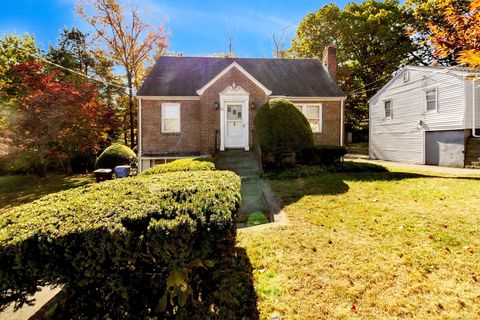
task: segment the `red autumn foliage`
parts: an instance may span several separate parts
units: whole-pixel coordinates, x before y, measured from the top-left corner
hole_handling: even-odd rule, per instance
[[[61,159],[66,166],[67,171],[71,171],[71,161],[73,156],[78,155],[94,154],[108,138],[108,132],[117,126],[113,113],[100,98],[96,86],[87,82],[82,83],[75,86],[57,79],[58,71],[47,71],[42,63],[33,61],[13,66],[13,71],[16,75],[18,80],[12,85],[16,93],[14,117],[11,121],[13,136],[13,143],[18,149],[26,150],[34,167],[43,166],[55,159]]]
[[[472,67],[480,67],[480,0],[472,0],[465,11],[459,7],[455,6],[455,2],[451,1],[440,2],[439,8],[442,12],[444,18],[447,23],[447,27],[442,27],[431,23],[429,27],[433,34],[430,39],[435,47],[437,57],[446,56],[452,52],[458,52],[458,62],[467,64]]]

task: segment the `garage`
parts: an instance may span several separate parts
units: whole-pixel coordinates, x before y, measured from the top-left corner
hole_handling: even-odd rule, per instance
[[[433,131],[425,132],[425,162],[429,165],[435,165],[455,167],[464,167],[464,130],[455,130],[453,131]]]

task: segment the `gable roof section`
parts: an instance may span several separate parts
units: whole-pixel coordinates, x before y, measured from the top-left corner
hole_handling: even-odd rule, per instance
[[[381,88],[368,100],[368,104],[369,103],[375,99],[378,95],[383,92],[401,75],[407,70],[407,67],[404,67],[399,70],[398,70],[396,74],[394,74],[392,78]]]
[[[475,76],[480,75],[480,68],[473,68],[457,66],[452,66],[448,67],[444,66],[412,66],[408,65],[398,70],[396,74],[378,91],[377,91],[375,95],[370,98],[369,102],[374,100],[378,95],[383,92],[401,75],[408,70],[417,70],[425,72],[450,73],[455,75],[467,77],[468,76]]]
[[[207,88],[209,87],[219,79],[230,70],[235,67],[236,68],[241,72],[249,79],[253,82],[260,88],[264,91],[264,93],[268,96],[272,94],[272,91],[268,89],[256,79],[242,67],[235,61],[234,61],[226,68],[218,74],[211,80],[208,83],[198,90],[195,92],[199,95],[202,95]]]
[[[261,88],[265,92],[275,96],[300,97],[346,97],[342,91],[331,77],[318,59],[273,59],[251,58],[220,58],[198,57],[173,57],[165,56],[159,58],[137,94],[139,96],[196,96],[201,93],[219,77],[221,73],[226,73],[225,69],[236,67]]]

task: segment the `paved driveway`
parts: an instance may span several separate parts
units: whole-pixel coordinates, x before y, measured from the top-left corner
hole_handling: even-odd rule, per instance
[[[364,162],[382,165],[389,168],[410,171],[421,171],[433,173],[438,173],[443,174],[465,176],[476,175],[480,176],[480,169],[472,169],[458,168],[446,167],[427,165],[421,165],[405,163],[388,161],[379,160],[359,159],[348,159],[352,161]]]

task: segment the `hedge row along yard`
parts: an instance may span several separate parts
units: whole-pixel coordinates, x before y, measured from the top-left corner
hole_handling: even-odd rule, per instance
[[[20,307],[39,286],[50,284],[63,285],[68,298],[60,318],[87,318],[104,317],[130,319],[143,319],[147,317],[206,318],[240,317],[255,318],[255,294],[248,290],[248,259],[235,250],[236,228],[236,215],[240,200],[240,178],[230,171],[211,171],[177,172],[110,181],[51,194],[31,203],[14,208],[0,216],[0,259],[2,266],[0,273],[0,305],[4,307],[13,300]],[[234,271],[241,265],[245,266],[245,270]],[[237,288],[231,292],[218,289]]]
[[[166,164],[158,165],[143,171],[140,175],[145,175],[160,174],[168,172],[187,171],[208,171],[215,170],[215,165],[210,158],[204,158],[207,160],[195,159],[184,159],[176,160]]]

